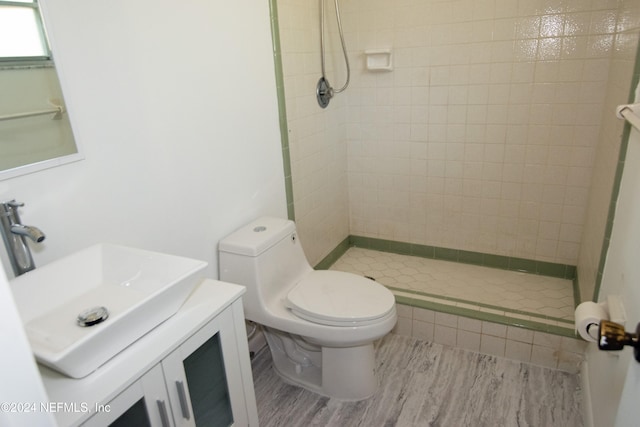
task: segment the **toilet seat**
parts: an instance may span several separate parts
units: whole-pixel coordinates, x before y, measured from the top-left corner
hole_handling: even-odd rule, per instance
[[[288,294],[284,304],[297,316],[311,322],[332,326],[357,326],[375,323],[393,311],[395,306],[395,298],[391,292],[383,286],[376,282],[354,274],[344,272],[323,270],[315,270],[307,274]]]

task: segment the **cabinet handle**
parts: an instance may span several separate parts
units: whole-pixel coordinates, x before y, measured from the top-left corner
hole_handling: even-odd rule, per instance
[[[183,418],[190,420],[190,413],[188,405],[186,392],[183,381],[175,381],[177,390]]]
[[[160,415],[161,421],[163,427],[170,427],[170,424],[167,409],[166,404],[164,400],[157,400],[157,403]]]

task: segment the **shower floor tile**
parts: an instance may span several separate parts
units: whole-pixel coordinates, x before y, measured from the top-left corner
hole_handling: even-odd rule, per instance
[[[351,247],[330,269],[350,272],[371,277],[392,290],[395,294],[458,307],[526,320],[532,320],[556,326],[572,327],[574,311],[574,297],[572,280],[563,279],[460,263],[383,252],[367,249]]]

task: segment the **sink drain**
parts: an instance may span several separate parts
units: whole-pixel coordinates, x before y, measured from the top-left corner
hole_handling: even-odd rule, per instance
[[[77,318],[77,325],[84,327],[89,327],[100,323],[104,321],[109,317],[109,313],[106,307],[101,306],[99,307],[94,307],[86,310],[80,313]]]

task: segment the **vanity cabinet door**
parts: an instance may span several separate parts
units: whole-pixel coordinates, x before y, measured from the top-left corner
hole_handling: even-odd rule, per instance
[[[94,427],[128,427],[132,426],[141,427],[169,427],[174,425],[163,373],[160,364],[156,366],[106,404],[96,407],[96,413],[83,424],[83,426]]]
[[[218,427],[237,426],[248,426],[248,420],[241,374],[241,368],[235,334],[232,311],[226,310],[199,330],[162,361],[162,366],[176,426]]]

